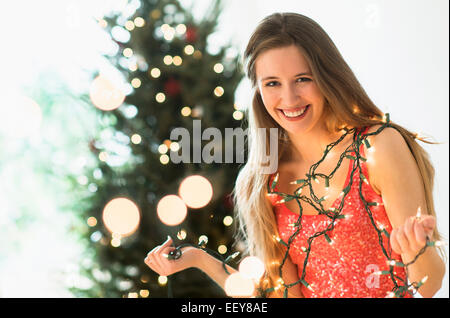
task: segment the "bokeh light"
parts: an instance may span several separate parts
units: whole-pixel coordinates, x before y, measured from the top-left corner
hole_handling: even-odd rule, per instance
[[[126,48],[123,50],[123,54],[124,56],[129,58],[130,57],[133,55],[133,50],[130,48]]]
[[[158,68],[152,68],[150,72],[150,73],[153,78],[157,78],[160,77],[161,73],[160,69]]]
[[[250,256],[246,257],[240,262],[239,267],[239,272],[246,278],[257,280],[259,280],[263,275],[265,271],[265,268],[263,262],[257,257],[253,256]]]
[[[94,79],[91,85],[90,90],[90,98],[94,106],[104,111],[110,111],[115,109],[119,107],[124,102],[125,98],[125,94],[116,86],[108,79],[100,75]]]
[[[41,108],[36,101],[28,97],[14,94],[12,96],[8,96],[6,91],[6,96],[2,96],[6,101],[0,107],[0,135],[10,136],[14,138],[29,137],[37,134],[41,126],[43,117]]]
[[[170,150],[176,152],[180,149],[180,147],[179,143],[175,142],[172,142],[169,147],[170,147]]]
[[[168,155],[164,154],[160,156],[160,162],[165,165],[169,163],[170,159],[170,157]]]
[[[179,56],[175,56],[172,61],[175,66],[180,66],[182,63],[183,62],[181,57]]]
[[[94,217],[92,216],[87,219],[87,224],[91,227],[93,227],[97,225],[97,219]]]
[[[169,65],[173,63],[173,57],[169,55],[166,55],[163,60],[163,62],[167,65]]]
[[[133,78],[131,82],[131,84],[134,88],[138,88],[140,87],[142,83],[140,79],[138,78]]]
[[[184,179],[180,185],[179,190],[179,194],[188,207],[195,209],[201,208],[207,205],[210,201],[212,197],[213,193],[213,189],[211,184],[208,179],[202,176],[198,175],[194,175],[188,177]]]
[[[137,17],[134,19],[134,23],[136,27],[143,27],[145,24],[145,20],[141,17]]]
[[[224,69],[224,66],[220,63],[216,63],[213,68],[216,73],[222,73]]]
[[[220,254],[225,254],[227,251],[228,250],[226,246],[224,245],[219,245],[217,249]]]
[[[244,116],[244,113],[242,112],[243,111],[237,110],[233,112],[233,118],[236,120],[242,120]]]
[[[134,233],[138,227],[140,222],[140,212],[138,206],[134,202],[127,198],[120,197],[110,200],[105,206],[103,210],[103,222],[106,227],[110,232],[114,234],[118,234],[122,236],[128,236]]]
[[[167,284],[168,280],[167,276],[159,276],[158,278],[158,282],[160,286],[165,286]]]
[[[224,93],[224,91],[223,87],[219,86],[218,86],[214,89],[214,93],[217,97],[221,97]]]
[[[195,50],[193,46],[191,45],[187,45],[186,47],[185,45],[184,51],[187,55],[191,55],[193,54]]]
[[[192,112],[190,107],[188,106],[186,106],[181,109],[181,114],[186,117],[187,115],[188,117],[191,113]]]
[[[175,226],[183,222],[186,217],[187,213],[187,209],[186,205],[181,198],[176,195],[166,195],[158,202],[157,209],[157,214],[161,222],[166,225],[171,226]]]
[[[233,218],[230,216],[225,216],[223,220],[223,224],[226,226],[230,226],[233,222]]]
[[[129,31],[132,31],[135,27],[135,26],[134,22],[129,20],[129,22],[128,20],[125,24],[125,28]]]
[[[229,275],[225,282],[225,291],[228,296],[233,297],[249,297],[253,295],[255,288],[254,284],[252,280],[244,277],[240,272],[236,272],[230,275]]]
[[[142,139],[140,135],[138,134],[133,134],[131,137],[131,141],[133,144],[137,144],[141,143]]]
[[[160,154],[164,154],[167,153],[168,149],[167,145],[163,144],[162,144],[158,147],[158,151]]]
[[[180,25],[176,25],[178,26],[175,28],[177,33],[181,35],[185,33],[187,29],[186,25],[182,24],[178,24]]]
[[[156,101],[159,103],[163,103],[166,99],[166,97],[164,93],[160,92],[161,93],[157,93],[155,97]]]

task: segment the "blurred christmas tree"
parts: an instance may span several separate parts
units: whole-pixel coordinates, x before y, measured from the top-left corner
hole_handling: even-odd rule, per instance
[[[101,75],[94,80],[90,95],[91,102],[100,108],[110,106],[113,99],[120,107],[110,110],[101,110],[102,131],[90,141],[89,146],[99,165],[86,171],[86,194],[76,207],[80,212],[89,254],[86,259],[93,258],[93,262],[82,262],[82,273],[95,283],[88,289],[72,288],[74,295],[86,297],[167,297],[169,287],[164,277],[159,277],[143,263],[147,253],[171,235],[175,244],[188,243],[197,244],[202,234],[208,237],[207,248],[227,256],[233,252],[232,204],[230,196],[240,163],[227,164],[217,163],[172,163],[169,154],[180,146],[169,139],[173,128],[184,127],[192,134],[194,120],[201,120],[201,128],[216,127],[223,133],[225,128],[241,127],[242,112],[234,108],[234,93],[243,75],[236,50],[229,45],[215,51],[208,48],[208,36],[214,32],[221,8],[220,1],[214,1],[201,22],[194,19],[190,12],[174,0],[129,1],[126,10],[99,19],[99,23],[118,46],[117,54],[106,56],[129,83],[129,91],[124,95],[101,92],[110,84]],[[191,175],[202,175],[212,184],[213,196],[206,206],[195,209],[189,208],[185,220],[177,226],[164,225],[157,214],[157,204],[166,195],[178,194],[180,183]],[[225,293],[211,280],[197,269],[190,269],[170,276],[173,297],[224,297]],[[128,199],[138,207],[133,224],[121,232],[107,227],[104,217],[104,207],[114,199],[120,197]],[[127,220],[132,222],[132,212],[128,211]],[[119,220],[118,226],[128,226]],[[203,146],[211,141],[202,141]]]

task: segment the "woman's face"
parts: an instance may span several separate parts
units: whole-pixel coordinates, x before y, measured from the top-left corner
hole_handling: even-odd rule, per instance
[[[268,112],[277,123],[289,133],[293,134],[306,133],[316,126],[322,116],[324,105],[324,98],[317,86],[312,76],[311,71],[307,62],[297,47],[293,45],[286,47],[271,49],[258,56],[255,63],[257,84],[260,93],[264,104]]]

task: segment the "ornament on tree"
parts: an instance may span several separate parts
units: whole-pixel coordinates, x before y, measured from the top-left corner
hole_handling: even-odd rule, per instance
[[[90,151],[96,155],[98,155],[100,151],[97,147],[96,145],[96,141],[93,137],[88,143],[88,148],[89,146]]]
[[[187,27],[185,35],[186,37],[186,41],[190,43],[194,43],[197,39],[197,32],[196,28],[190,26],[188,27]]]
[[[228,210],[232,210],[234,206],[233,201],[232,195],[230,193],[226,195],[225,194],[223,201],[223,203],[226,209]]]
[[[167,94],[168,95],[173,97],[179,94],[181,90],[181,87],[179,81],[173,78],[169,78],[165,84],[164,85],[164,90]]]

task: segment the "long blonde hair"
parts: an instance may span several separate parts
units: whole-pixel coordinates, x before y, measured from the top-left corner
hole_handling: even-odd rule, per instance
[[[266,111],[260,94],[256,88],[255,62],[259,55],[268,50],[293,45],[297,46],[309,64],[313,77],[325,99],[324,114],[327,130],[334,134],[344,128],[360,128],[384,123],[384,114],[370,99],[328,35],[316,22],[305,16],[294,13],[275,13],[265,18],[258,26],[252,35],[245,51],[244,58],[247,65],[247,74],[255,90],[251,107],[247,110],[248,130],[248,160],[239,172],[233,192],[235,211],[239,226],[236,239],[245,242],[246,254],[257,256],[263,261],[266,267],[266,277],[261,282],[260,287],[274,286],[279,278],[279,266],[287,249],[273,239],[278,236],[276,219],[270,202],[267,196],[267,184],[270,176],[262,172],[261,160],[269,146],[267,137],[265,145],[257,141],[256,132],[258,128],[278,128],[278,158],[281,163],[283,156],[289,153],[290,143],[286,133]],[[435,171],[425,150],[414,139],[431,144],[436,143],[427,140],[391,121],[391,125],[401,133],[417,163],[423,181],[428,214],[436,216],[432,197]],[[432,239],[440,240],[441,236],[435,228]]]

